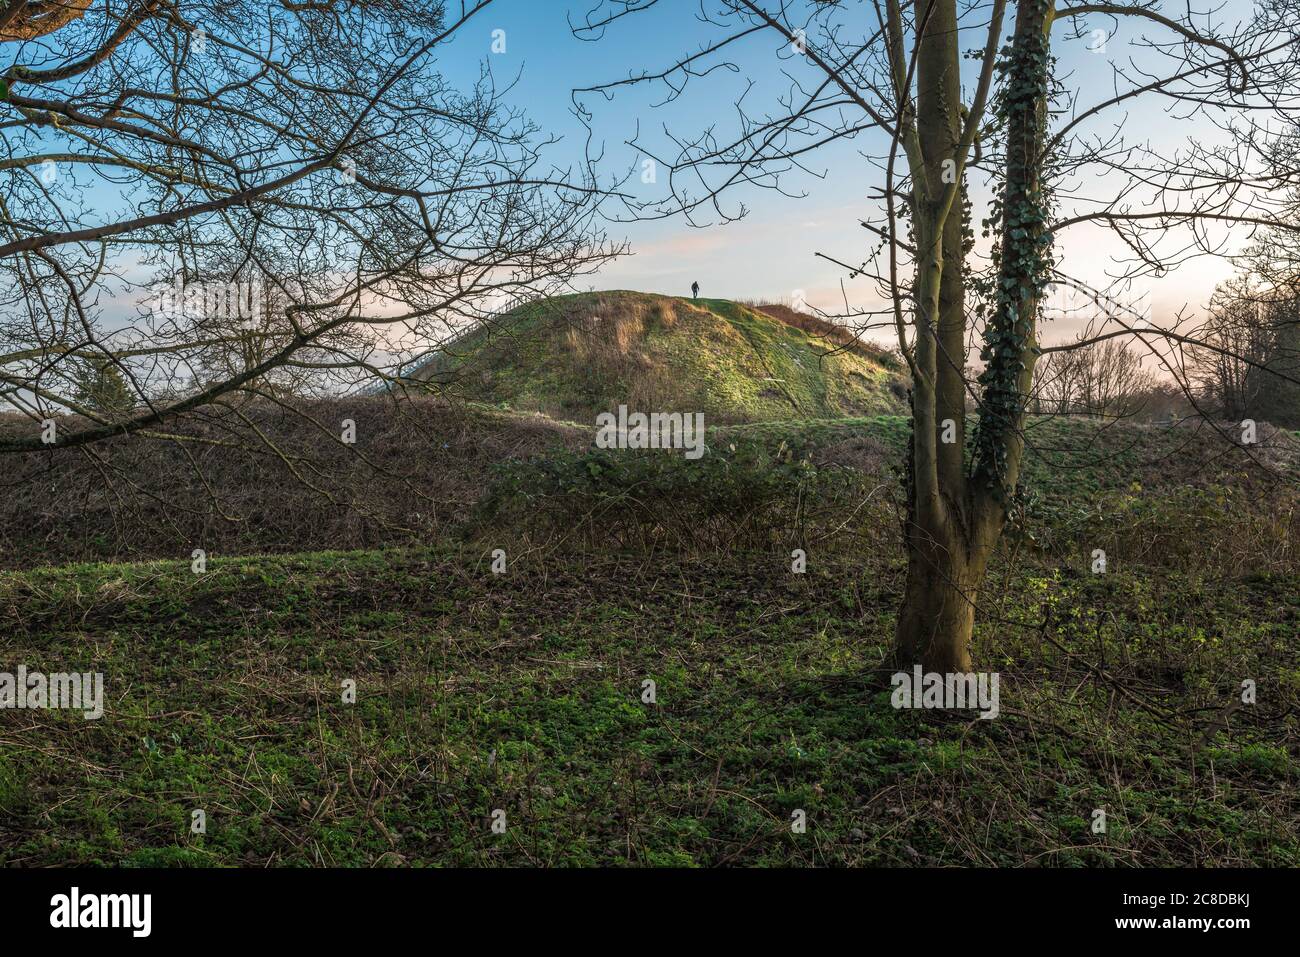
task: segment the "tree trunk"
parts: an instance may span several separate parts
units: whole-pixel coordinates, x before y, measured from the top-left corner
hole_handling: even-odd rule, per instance
[[[965,673],[972,671],[970,644],[973,632],[977,596],[987,567],[988,549],[968,543],[963,535],[950,529],[928,532],[914,525],[907,544],[909,562],[903,603],[898,619],[895,638],[894,665],[903,670],[919,663],[926,672]]]
[[[973,627],[975,590],[982,576],[982,562],[972,562],[966,534],[966,480],[964,460],[965,339],[964,236],[959,190],[961,122],[960,56],[955,0],[915,0],[918,23],[922,23],[917,60],[918,140],[925,174],[913,185],[912,224],[920,257],[914,283],[917,373],[913,386],[913,430],[909,511],[905,534],[909,560],[906,590],[895,634],[894,660],[899,669],[921,664],[927,672],[964,673],[971,669],[969,645]]]
[[[945,418],[961,423],[964,405],[964,292],[960,279],[964,256],[960,213],[935,198],[944,162],[953,155],[960,103],[959,62],[954,0],[927,4],[917,64],[919,137],[926,175],[924,191],[914,184],[913,225],[920,254],[915,285],[917,337],[913,400],[913,434],[906,533],[909,569],[895,637],[894,662],[903,669],[919,663],[926,672],[967,673],[972,670],[970,648],[978,593],[1017,485],[1023,448],[1022,429],[1036,356],[1036,317],[1043,284],[1051,261],[1041,184],[1043,136],[1048,90],[1048,36],[1052,0],[1018,0],[1008,93],[1008,140],[1000,271],[996,309],[986,329],[986,369],[981,378],[980,430],[970,480],[965,468],[964,442],[945,443],[939,438]]]

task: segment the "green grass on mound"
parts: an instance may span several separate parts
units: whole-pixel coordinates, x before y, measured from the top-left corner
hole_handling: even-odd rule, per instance
[[[725,300],[691,300],[630,292],[601,292],[565,296],[523,306],[462,338],[415,376],[433,382],[443,393],[524,411],[539,411],[556,418],[591,423],[597,414],[625,404],[632,410],[702,412],[711,423],[900,412],[907,392],[896,363],[887,353],[861,343],[842,348],[822,337],[745,306]]]

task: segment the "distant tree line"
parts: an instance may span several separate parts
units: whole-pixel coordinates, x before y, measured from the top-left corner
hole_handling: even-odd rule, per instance
[[[1248,418],[1290,428],[1300,428],[1300,283],[1293,281],[1281,287],[1268,287],[1256,273],[1246,271],[1217,287],[1195,342],[1186,349],[1176,381],[1163,380],[1143,360],[1149,351],[1118,339],[1083,341],[1078,348],[1049,354],[1043,358],[1031,405],[1036,414],[1085,415],[1108,419],[1162,420],[1197,415],[1232,421]]]
[[[1201,397],[1212,412],[1226,419],[1252,418],[1291,428],[1300,427],[1300,284],[1294,279],[1282,286],[1270,286],[1260,273],[1250,270],[1219,286],[1210,305],[1204,337],[1219,350],[1199,349],[1193,351],[1192,364]]]
[[[1079,414],[1110,418],[1164,419],[1198,414],[1235,422],[1248,418],[1290,428],[1300,428],[1300,241],[1294,228],[1271,227],[1260,230],[1237,261],[1237,273],[1215,289],[1202,321],[1165,366],[1170,376],[1157,376],[1158,363],[1142,360],[1154,353],[1146,344],[1127,339],[1101,339],[1086,331],[1077,343],[1043,357],[1032,400],[1034,411],[1047,414]],[[1281,180],[1300,165],[1300,133],[1280,137],[1272,148],[1271,162]],[[1300,191],[1291,190],[1284,204],[1293,222],[1300,222]]]

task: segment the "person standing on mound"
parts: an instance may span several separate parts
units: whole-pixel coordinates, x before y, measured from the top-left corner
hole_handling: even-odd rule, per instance
[[[692,283],[692,296],[693,300],[698,298],[699,287],[699,283],[697,281]]]

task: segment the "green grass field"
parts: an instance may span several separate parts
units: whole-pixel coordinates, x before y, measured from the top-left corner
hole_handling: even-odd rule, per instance
[[[101,470],[75,457],[31,459],[34,478],[5,500],[0,605],[4,660],[34,670],[103,672],[107,714],[96,722],[70,711],[0,710],[0,865],[825,865],[1300,866],[1300,578],[1295,435],[1276,431],[1257,449],[1235,447],[1211,428],[1170,428],[1031,417],[1025,489],[980,601],[973,659],[1000,678],[1000,715],[894,709],[885,658],[903,585],[898,476],[910,428],[896,413],[710,423],[705,457],[592,449],[592,426],[496,408],[371,398],[306,405],[305,414],[327,425],[346,415],[358,421],[356,455],[282,410],[255,409],[265,433],[312,467],[310,488],[277,455],[209,452],[200,484],[172,445],[114,442],[103,447],[101,466],[132,481],[105,495]],[[713,302],[699,318],[752,338],[807,334]],[[806,550],[807,574],[791,572],[792,549]],[[1108,554],[1105,575],[1089,569],[1095,548]],[[191,571],[192,548],[207,550],[206,571]],[[506,573],[491,570],[496,548],[506,551]],[[1256,688],[1254,704],[1240,705],[1244,681]]]
[[[1039,563],[998,568],[975,658],[1001,674],[1001,715],[995,720],[893,709],[879,663],[889,640],[903,566],[888,553],[811,563],[807,575],[793,575],[780,557],[517,556],[494,576],[487,550],[477,546],[221,559],[196,576],[187,563],[77,566],[0,577],[0,610],[11,653],[23,661],[106,672],[107,716],[99,722],[57,711],[6,712],[0,721],[0,864],[247,865],[1116,865],[1300,865],[1296,708],[1300,685],[1295,649],[1300,593],[1295,577],[1254,575],[1225,583],[1140,565],[1101,579]],[[1215,723],[1245,677],[1258,682],[1258,704]],[[206,834],[190,834],[192,810],[206,812]],[[356,681],[356,703],[342,702],[344,681]],[[654,680],[656,704],[642,702],[644,680]],[[492,832],[493,811],[505,811],[505,833]],[[1106,812],[1106,833],[1091,830],[1097,808]],[[807,814],[804,834],[790,827],[797,810]]]

